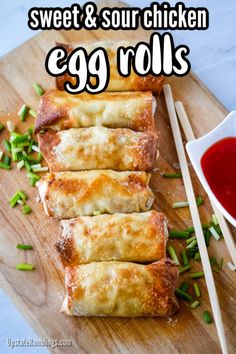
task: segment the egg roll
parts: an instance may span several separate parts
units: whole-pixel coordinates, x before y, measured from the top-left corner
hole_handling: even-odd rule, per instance
[[[68,220],[62,220],[60,223],[60,234],[55,246],[59,254],[64,265],[76,265],[93,262],[104,261],[127,261],[144,263],[156,261],[166,257],[165,249],[168,236],[167,222],[165,216],[153,210],[147,212],[139,213],[124,214],[120,213],[112,215],[105,214],[94,216],[82,216]]]
[[[58,132],[53,131],[49,131],[43,134],[38,134],[39,147],[49,167],[51,172],[66,171],[74,171],[98,169],[111,169],[119,171],[148,171],[152,169],[158,155],[157,146],[157,136],[149,132],[137,132],[127,129],[111,129],[103,127],[91,127],[89,128],[71,129]]]
[[[156,107],[156,101],[151,92],[105,92],[94,95],[86,93],[72,95],[64,91],[53,89],[45,93],[40,99],[38,114],[35,123],[35,132],[48,128],[55,130],[63,130],[73,128],[78,128],[94,126],[104,126],[110,128],[128,128],[137,131],[144,131],[148,130],[152,131],[155,129],[154,118]]]
[[[121,76],[118,72],[117,67],[117,51],[120,46],[127,47],[132,46],[132,43],[125,41],[98,41],[96,42],[79,44],[74,46],[67,44],[62,44],[58,43],[59,46],[65,48],[68,53],[71,53],[73,49],[81,46],[85,49],[88,54],[97,48],[101,47],[105,49],[108,55],[109,64],[110,68],[110,79],[106,91],[151,91],[157,94],[161,92],[163,86],[164,78],[162,75],[156,76],[152,75],[140,76],[135,73],[132,69],[130,75],[126,77]],[[76,78],[67,74],[64,75],[56,77],[56,85],[59,90],[64,90],[64,85],[66,81],[70,81],[74,86],[76,83]],[[94,85],[97,80],[93,78],[89,81]]]
[[[170,316],[174,314],[179,308],[177,300],[175,296],[175,289],[178,276],[178,268],[169,259],[164,259],[148,265],[144,265],[128,262],[95,262],[75,267],[67,267],[65,271],[66,297],[61,310],[68,315],[81,316],[110,316],[119,317]]]
[[[40,197],[47,215],[56,218],[66,219],[85,215],[93,215],[97,213],[106,213],[110,214],[119,213],[128,213],[146,211],[150,209],[154,200],[154,196],[148,185],[150,175],[145,172],[120,172],[109,170],[90,170],[92,171],[70,172],[66,172],[48,173],[35,184],[38,188]]]

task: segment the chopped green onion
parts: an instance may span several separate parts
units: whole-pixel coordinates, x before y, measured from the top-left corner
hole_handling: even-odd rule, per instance
[[[175,291],[177,297],[181,298],[189,302],[192,302],[193,300],[192,296],[181,290],[177,288]]]
[[[201,304],[200,303],[198,300],[196,300],[191,304],[191,308],[195,309],[197,307]]]
[[[22,160],[18,162],[17,165],[17,169],[19,170],[24,167],[24,160]]]
[[[165,178],[182,178],[182,176],[181,172],[176,172],[178,173],[164,173],[162,176]]]
[[[193,284],[193,285],[196,297],[200,297],[201,295],[199,285],[196,283]]]
[[[9,166],[10,166],[11,162],[11,158],[7,155],[5,155],[3,161],[3,163]]]
[[[216,258],[215,257],[211,257],[210,259],[210,263],[212,267],[216,262],[217,264]]]
[[[24,205],[25,202],[21,199],[18,199],[17,202],[18,204],[23,205]]]
[[[36,183],[38,180],[33,178],[30,178],[29,181],[31,186],[34,187]]]
[[[28,153],[31,153],[32,152],[33,140],[31,140],[28,148]]]
[[[41,96],[44,94],[44,90],[43,89],[39,84],[35,83],[33,86],[38,95]]]
[[[23,214],[29,214],[32,210],[29,205],[25,204],[27,205],[24,205],[23,210]]]
[[[183,282],[180,287],[179,289],[184,292],[186,292],[189,286],[190,285],[186,282]]]
[[[219,235],[222,235],[222,231],[219,225],[213,225],[214,228]]]
[[[209,246],[211,234],[209,230],[208,229],[204,231],[204,235],[207,248]]]
[[[0,132],[5,129],[5,126],[4,125],[0,123]]]
[[[24,270],[29,271],[33,270],[34,268],[32,264],[20,263],[16,265],[16,269],[20,270]]]
[[[205,322],[209,324],[212,323],[213,319],[211,313],[208,311],[204,311],[203,314],[203,318]]]
[[[183,251],[181,252],[183,263],[184,266],[190,265],[189,264],[187,255],[185,251]]]
[[[38,152],[40,152],[40,150],[38,146],[34,145],[32,145],[32,150]]]
[[[2,162],[0,162],[0,168],[8,170],[12,169],[11,168],[10,166]]]
[[[10,207],[12,208],[16,206],[17,202],[21,197],[19,196],[18,191],[17,191],[9,201]]]
[[[6,151],[11,152],[11,145],[9,141],[5,139],[3,141],[4,146],[6,150]]]
[[[196,273],[191,273],[190,276],[193,280],[194,279],[204,277],[204,272],[194,272]]]
[[[16,148],[12,148],[12,153],[18,153],[23,151],[23,148],[22,147],[18,147]]]
[[[22,244],[17,244],[16,248],[23,250],[30,250],[34,248],[30,245]]]
[[[28,112],[28,108],[24,103],[18,113],[18,117],[19,116],[21,121],[24,122],[27,116]]]
[[[188,238],[190,233],[186,231],[172,230],[169,233],[169,237],[171,238],[186,239]]]
[[[37,156],[37,162],[41,163],[39,162],[41,162],[43,157],[41,152],[39,152]]]
[[[13,132],[15,130],[15,126],[13,122],[9,121],[6,122],[6,123],[8,131],[11,132]]]
[[[194,258],[196,261],[200,261],[201,257],[200,258],[200,253],[198,252],[196,252]]]
[[[196,239],[192,241],[192,242],[187,245],[186,249],[190,249],[196,246],[197,244],[197,240]]]
[[[192,243],[192,242],[196,240],[196,236],[192,236],[192,237],[186,240],[186,243],[187,245]]]
[[[220,238],[220,236],[217,232],[213,226],[211,226],[208,230],[210,231],[213,237],[217,240],[221,239]]]
[[[35,118],[37,117],[37,112],[35,110],[31,109],[30,108],[29,113],[30,115]]]
[[[189,264],[179,269],[179,274],[181,274],[191,269],[191,267]]]
[[[34,178],[32,179],[40,180],[40,176],[31,172],[28,172],[27,175],[28,178]]]
[[[28,197],[27,196],[23,191],[19,190],[18,193],[18,194],[21,198],[21,199],[25,201],[25,199],[26,201]]]
[[[39,163],[37,164],[35,164],[31,165],[32,170],[33,169],[36,168],[41,167],[41,164]]]
[[[29,173],[31,171],[31,167],[29,163],[27,162],[29,161],[24,160],[24,164],[26,168],[26,169]]]
[[[212,214],[212,220],[215,225],[218,225],[218,221],[216,215],[214,214]]]
[[[48,171],[48,167],[44,166],[46,167],[34,167],[34,169],[31,165],[33,172],[47,172]]]
[[[3,155],[3,151],[0,151],[0,161],[2,159]]]
[[[172,208],[180,208],[189,206],[189,203],[187,201],[183,201],[181,202],[177,202],[173,203]]]
[[[200,196],[199,195],[196,199],[196,203],[198,207],[203,204],[203,198]]]
[[[191,233],[194,233],[195,232],[194,227],[189,227],[184,231],[187,231]],[[202,224],[202,229],[204,230],[208,229],[209,225],[205,224]]]
[[[175,265],[179,265],[179,261],[177,256],[176,253],[176,252],[173,246],[168,246],[167,249],[171,259],[177,264]]]

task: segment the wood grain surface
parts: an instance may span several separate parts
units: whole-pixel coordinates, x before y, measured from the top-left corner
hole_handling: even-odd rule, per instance
[[[64,295],[63,276],[63,269],[55,250],[54,246],[58,233],[58,222],[50,219],[45,215],[41,204],[36,202],[37,189],[29,186],[25,171],[18,171],[15,166],[10,172],[0,169],[0,188],[1,192],[0,213],[0,277],[1,287],[5,290],[41,338],[46,337],[54,339],[72,339],[72,347],[50,349],[54,353],[169,353],[195,353],[221,353],[214,324],[208,325],[202,321],[202,310],[211,310],[204,279],[199,280],[202,291],[201,306],[192,311],[187,303],[180,302],[181,311],[171,319],[148,318],[130,319],[106,318],[71,318],[59,313]],[[18,131],[23,132],[33,123],[33,118],[28,118],[25,123],[20,123],[17,113],[22,104],[25,103],[37,110],[38,98],[31,85],[38,81],[46,90],[54,86],[54,80],[47,75],[44,66],[45,54],[53,47],[55,41],[74,43],[81,43],[88,40],[127,39],[133,41],[149,39],[150,33],[140,30],[124,32],[120,31],[44,31],[0,59],[0,74],[1,88],[0,92],[1,112],[0,119],[2,123],[10,119],[15,122]],[[168,180],[161,177],[161,172],[175,172],[173,164],[178,161],[162,93],[157,99],[156,124],[159,136],[160,157],[156,163],[156,168],[150,181],[156,197],[154,208],[165,213],[171,227],[182,229],[192,225],[188,208],[178,209],[171,209],[172,202],[186,199],[182,180]],[[213,128],[222,121],[227,112],[195,75],[191,74],[183,78],[172,78],[168,80],[172,86],[175,100],[182,100],[185,106],[195,133],[199,137]],[[224,266],[220,274],[214,273],[230,354],[236,353],[236,274]],[[29,203],[33,210],[30,215],[24,216],[19,207],[10,210],[7,202],[17,189],[23,189],[29,196]],[[207,222],[211,219],[212,210],[206,195],[191,168],[196,194],[204,197],[205,204],[199,208],[202,222]],[[230,259],[223,239],[217,242],[212,238],[209,253],[217,258],[223,257],[225,262]],[[34,263],[36,270],[32,272],[22,272],[15,270],[15,265],[20,262]],[[16,249],[16,243],[24,243],[34,245],[34,250],[25,252]],[[179,251],[184,248],[184,241],[171,241]],[[100,7],[104,5],[112,6],[121,4],[111,1],[100,3]],[[201,262],[193,262],[193,270],[201,270]],[[2,132],[0,141],[7,136],[7,132]],[[188,279],[188,272],[179,280]]]

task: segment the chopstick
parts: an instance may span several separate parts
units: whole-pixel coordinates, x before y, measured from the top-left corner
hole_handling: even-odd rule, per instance
[[[217,207],[214,202],[210,199],[211,204],[221,229],[224,236],[224,239],[230,255],[235,266],[236,266],[236,246],[233,237],[226,221],[224,217]],[[195,137],[192,129],[187,115],[183,105],[182,102],[178,101],[175,104],[176,111],[185,135],[188,141],[195,140]]]
[[[186,157],[184,147],[181,136],[180,129],[176,113],[170,85],[164,85],[163,89],[173,135],[181,169],[182,174],[187,197],[189,203],[190,211],[197,240],[207,287],[213,313],[220,343],[223,354],[227,354],[228,352],[225,336],[221,314],[216,290],[213,276],[208,254],[202,229],[200,218],[198,213],[198,209],[196,203],[191,179],[189,171]]]

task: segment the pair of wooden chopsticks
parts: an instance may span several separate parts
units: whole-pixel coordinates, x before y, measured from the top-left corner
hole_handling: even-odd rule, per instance
[[[190,211],[197,240],[203,268],[209,296],[220,343],[223,354],[227,354],[228,352],[225,336],[221,313],[219,303],[211,267],[205,241],[200,219],[196,202],[188,166],[181,134],[172,94],[170,85],[164,85],[163,89],[168,112],[171,126],[176,148],[182,174],[187,197],[189,203]],[[190,123],[187,128],[188,133],[187,140],[190,135],[191,130]],[[182,115],[183,111],[178,109],[178,112]],[[191,137],[195,138],[192,132]]]

